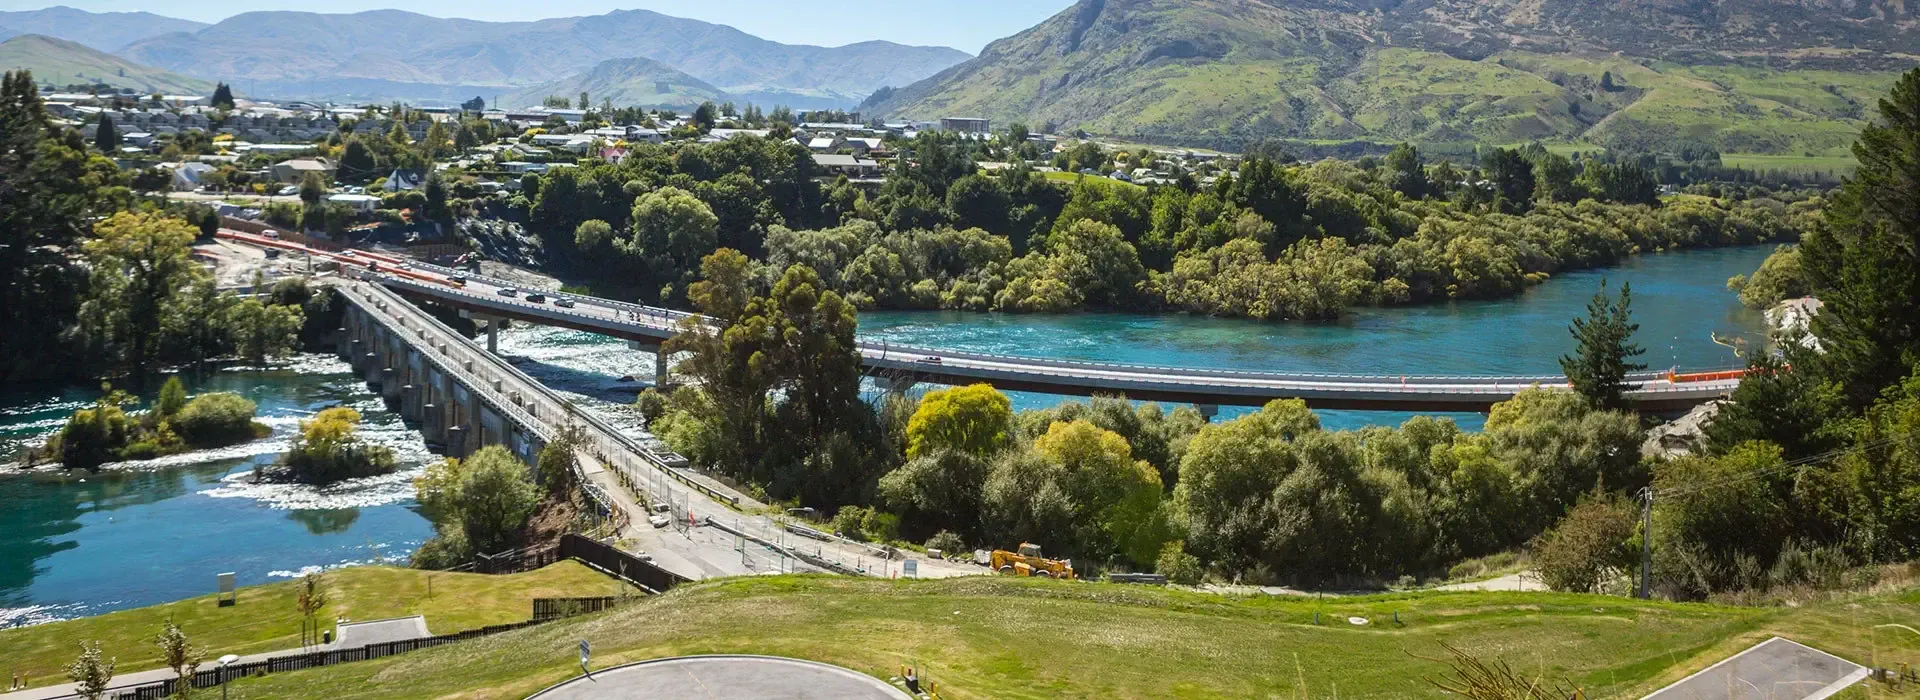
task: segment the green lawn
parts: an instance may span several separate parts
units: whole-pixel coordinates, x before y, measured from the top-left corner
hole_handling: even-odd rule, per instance
[[[1722,154],[1723,165],[1754,170],[1777,170],[1789,172],[1832,172],[1838,174],[1850,174],[1858,164],[1855,157],[1849,154],[1842,155],[1838,154],[1812,156],[1761,154],[1730,154]]]
[[[105,654],[116,657],[118,673],[161,667],[160,653],[150,641],[169,618],[180,624],[195,645],[207,647],[209,659],[228,653],[247,654],[299,647],[300,618],[294,606],[299,587],[297,580],[240,588],[235,606],[221,607],[209,596],[61,622],[0,631],[0,672],[24,672],[36,686],[65,681],[63,666],[77,655],[81,641],[99,641]],[[484,626],[527,620],[531,615],[531,598],[615,595],[620,589],[616,580],[571,561],[520,574],[498,576],[380,567],[356,567],[328,573],[325,577],[330,602],[319,618],[361,621],[422,614],[434,633],[451,633]]]
[[[1061,172],[1046,172],[1042,174],[1045,179],[1071,185],[1082,178],[1098,183],[1112,186],[1141,187],[1140,185],[1111,178],[1104,175],[1087,175],[1079,173]]]
[[[386,659],[247,680],[231,686],[235,698],[518,698],[577,673],[576,642],[591,640],[597,667],[683,654],[760,653],[820,660],[886,678],[908,663],[937,683],[943,698],[1169,697],[1404,698],[1444,697],[1422,679],[1445,668],[1421,657],[1439,656],[1444,642],[1484,658],[1501,659],[1523,673],[1570,680],[1589,690],[1589,697],[1637,697],[1776,633],[1861,661],[1920,662],[1920,635],[1873,634],[1871,625],[1920,618],[1920,596],[1880,597],[1791,609],[1643,602],[1603,596],[1500,593],[1420,593],[1319,600],[1307,598],[1233,598],[1144,587],[983,577],[938,581],[886,581],[786,576],[736,579],[692,585],[620,610]],[[1365,628],[1347,624],[1349,615],[1372,619]]]

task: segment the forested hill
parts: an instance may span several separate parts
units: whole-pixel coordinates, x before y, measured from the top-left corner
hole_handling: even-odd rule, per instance
[[[1684,3],[1647,0],[1083,0],[1039,25],[990,45],[978,57],[916,84],[876,95],[867,111],[891,117],[983,116],[1041,127],[1195,145],[1239,146],[1256,139],[1414,141],[1429,145],[1547,140],[1646,150],[1697,141],[1726,152],[1841,155],[1897,72],[1913,66],[1920,44],[1908,6],[1888,0],[1718,0]]]

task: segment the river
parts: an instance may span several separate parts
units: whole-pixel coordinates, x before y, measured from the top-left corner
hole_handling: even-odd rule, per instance
[[[420,439],[334,358],[308,354],[272,371],[229,369],[189,379],[190,391],[238,391],[257,403],[274,436],[255,443],[83,475],[41,473],[0,476],[0,627],[143,606],[213,592],[216,573],[232,571],[245,586],[320,568],[403,559],[432,533],[413,502],[411,481],[432,457]],[[1612,269],[1565,274],[1513,299],[1359,311],[1338,324],[1276,324],[1185,316],[1108,313],[1041,316],[946,312],[874,312],[861,316],[863,334],[891,342],[1009,354],[1150,364],[1370,374],[1513,375],[1557,372],[1556,358],[1572,349],[1567,322],[1580,314],[1602,278],[1632,284],[1643,361],[1654,367],[1717,368],[1738,363],[1711,335],[1757,339],[1764,334],[1761,314],[1742,308],[1724,280],[1756,269],[1770,249],[1752,247],[1643,256]],[[245,482],[253,467],[278,459],[300,419],[331,405],[350,405],[366,415],[365,434],[397,450],[405,467],[397,474],[356,481],[323,490],[294,485],[254,486]],[[502,349],[532,375],[605,410],[630,397],[637,386],[619,381],[622,376],[651,377],[652,357],[598,336],[556,329],[518,328],[502,333]],[[0,464],[58,429],[68,414],[98,395],[89,389],[44,389],[0,391]],[[1321,415],[1330,429],[1398,423],[1410,414],[1329,410]],[[1015,393],[1017,408],[1045,407],[1064,398]],[[1454,415],[1465,427],[1479,427],[1481,415]]]

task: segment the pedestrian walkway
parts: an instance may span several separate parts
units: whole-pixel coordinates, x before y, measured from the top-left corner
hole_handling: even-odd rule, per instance
[[[802,660],[768,656],[720,655],[658,659],[602,670],[560,684],[530,696],[529,700],[708,700],[719,697],[731,700],[907,700],[911,696],[878,679],[837,666]]]

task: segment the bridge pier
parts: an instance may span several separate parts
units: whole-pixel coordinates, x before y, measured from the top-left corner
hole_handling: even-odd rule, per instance
[[[912,375],[894,375],[880,378],[881,389],[886,393],[905,393],[918,383]]]
[[[1212,423],[1214,419],[1218,414],[1220,409],[1219,405],[1210,404],[1196,404],[1195,407],[1208,423]]]

